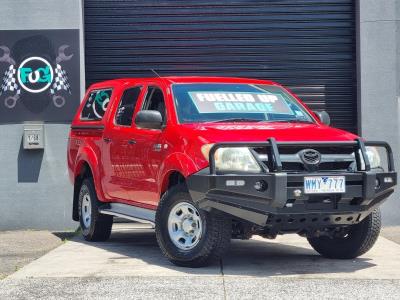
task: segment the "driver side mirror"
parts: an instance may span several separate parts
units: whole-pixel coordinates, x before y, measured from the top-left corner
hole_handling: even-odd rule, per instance
[[[330,118],[329,114],[325,111],[314,111],[314,112],[322,123],[328,126],[330,125]]]
[[[162,117],[160,112],[155,110],[143,110],[138,112],[135,119],[135,123],[139,128],[150,129],[162,129],[163,121]]]

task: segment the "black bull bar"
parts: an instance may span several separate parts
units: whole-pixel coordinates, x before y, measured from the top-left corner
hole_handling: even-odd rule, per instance
[[[261,226],[268,225],[268,219],[280,217],[284,220],[307,220],[304,225],[315,220],[328,220],[326,225],[333,223],[340,225],[357,223],[363,219],[392,193],[397,182],[397,174],[394,167],[394,161],[392,149],[388,143],[379,141],[365,141],[358,139],[353,141],[335,142],[277,142],[273,137],[265,142],[238,142],[218,143],[212,146],[209,153],[209,167],[188,177],[188,187],[193,200],[203,209],[208,210],[216,209]],[[344,147],[353,149],[358,171],[284,172],[279,150],[283,148]],[[243,172],[232,174],[219,172],[216,167],[215,160],[215,154],[219,148],[248,147],[263,171],[259,173],[249,173]],[[304,176],[344,176],[346,181],[346,192],[341,194],[307,195],[303,194],[299,197],[293,196],[298,190],[302,191],[304,186]],[[371,169],[370,163],[366,151],[367,145],[385,149],[387,154],[387,171]],[[266,148],[271,164],[268,169],[262,162],[253,148]],[[254,187],[261,182],[265,183],[266,189],[260,191]],[[241,185],[226,184],[240,181]]]

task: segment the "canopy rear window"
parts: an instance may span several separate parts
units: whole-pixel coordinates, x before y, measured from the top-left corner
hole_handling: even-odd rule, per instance
[[[81,120],[88,121],[97,121],[102,119],[107,109],[111,97],[112,91],[111,87],[108,89],[104,89],[94,90],[90,92],[84,105],[81,114]]]

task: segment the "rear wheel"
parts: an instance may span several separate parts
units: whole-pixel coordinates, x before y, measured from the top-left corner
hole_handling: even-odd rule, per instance
[[[172,188],[164,194],[160,202],[156,215],[156,234],[158,243],[164,255],[173,263],[179,266],[190,267],[199,267],[207,265],[214,261],[218,260],[225,252],[229,246],[231,234],[231,223],[230,219],[223,215],[218,213],[209,213],[198,208],[196,204],[192,201],[189,193],[184,185],[179,185]]]
[[[104,215],[99,213],[98,209],[99,203],[95,190],[92,178],[87,178],[83,180],[80,190],[79,197],[79,219],[82,232],[84,239],[90,241],[104,241],[108,239],[111,233],[112,226],[113,222],[113,217],[109,215]]]
[[[379,235],[381,226],[381,214],[379,209],[375,209],[372,213],[359,223],[351,226],[348,229],[341,232],[337,235],[333,237],[323,236],[319,237],[307,238],[311,246],[324,257],[338,259],[351,259],[359,256],[370,250],[375,243]]]

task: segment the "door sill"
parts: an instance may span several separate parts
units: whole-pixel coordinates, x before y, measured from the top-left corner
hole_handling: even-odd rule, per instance
[[[126,219],[148,224],[152,225],[153,229],[155,226],[155,211],[153,210],[143,208],[125,204],[119,203],[109,203],[99,207],[99,212],[103,214],[111,215],[119,217]]]

